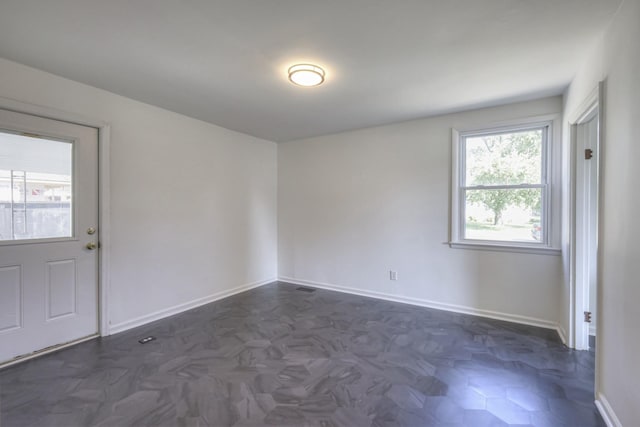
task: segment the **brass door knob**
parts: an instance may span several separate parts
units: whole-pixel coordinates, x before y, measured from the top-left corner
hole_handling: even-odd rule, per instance
[[[95,250],[97,248],[97,244],[94,242],[90,242],[85,245],[86,249],[91,250]]]

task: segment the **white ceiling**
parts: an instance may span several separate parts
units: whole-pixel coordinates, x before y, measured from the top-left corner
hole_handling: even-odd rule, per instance
[[[0,0],[0,56],[68,78],[248,134],[275,141],[285,141],[423,117],[453,111],[559,94],[565,89],[583,59],[616,10],[622,0],[151,0]],[[315,88],[297,88],[287,81],[286,68],[295,62],[314,62],[327,70],[326,84]]]

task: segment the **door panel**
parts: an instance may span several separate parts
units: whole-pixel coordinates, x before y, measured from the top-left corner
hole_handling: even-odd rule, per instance
[[[21,305],[22,284],[21,277],[21,266],[7,266],[0,269],[0,332],[11,330],[20,327],[22,314]]]
[[[47,263],[47,272],[45,281],[47,288],[47,313],[46,320],[52,320],[63,316],[76,314],[76,266],[75,259],[69,259],[71,260],[53,261]]]
[[[98,233],[88,235],[87,230],[98,226],[98,129],[8,111],[0,109],[0,363],[49,347],[74,341],[98,333],[98,250],[87,248],[87,243],[98,243]]]

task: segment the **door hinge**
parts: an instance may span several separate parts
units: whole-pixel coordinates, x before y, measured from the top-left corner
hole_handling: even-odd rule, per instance
[[[591,149],[585,149],[585,159],[587,160],[592,159],[593,155],[593,150]]]
[[[589,311],[585,311],[584,314],[584,322],[589,323],[591,323],[591,319],[592,313]]]

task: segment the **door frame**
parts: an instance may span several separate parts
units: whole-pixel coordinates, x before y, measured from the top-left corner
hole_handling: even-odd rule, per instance
[[[109,264],[110,258],[110,164],[110,124],[102,120],[54,108],[27,103],[7,98],[0,97],[0,109],[51,119],[94,128],[98,130],[98,221],[99,239],[98,262],[98,296],[97,305],[99,336],[110,336],[110,323],[108,306],[110,290]],[[49,350],[34,353],[38,356],[68,346],[64,343]],[[32,358],[28,356],[15,361],[20,362]],[[84,340],[80,340],[67,345],[72,345]]]
[[[602,229],[599,222],[602,217],[602,162],[604,142],[604,83],[600,81],[598,85],[569,118],[570,146],[570,225],[569,229],[570,255],[570,299],[569,346],[578,350],[589,350],[588,338],[584,339],[588,334],[589,325],[583,319],[585,308],[585,284],[578,284],[576,280],[576,272],[584,267],[585,260],[576,258],[577,246],[580,242],[577,238],[576,226],[579,213],[576,206],[578,189],[577,185],[578,127],[587,122],[597,114],[598,124],[598,137],[595,161],[595,172],[597,176],[595,221],[597,230],[596,237],[595,259],[596,265],[596,313],[600,313],[601,278],[601,250],[598,243],[601,239]],[[596,315],[596,330],[601,334],[601,315]],[[599,346],[596,346],[596,391],[597,389],[597,380],[599,353]]]

